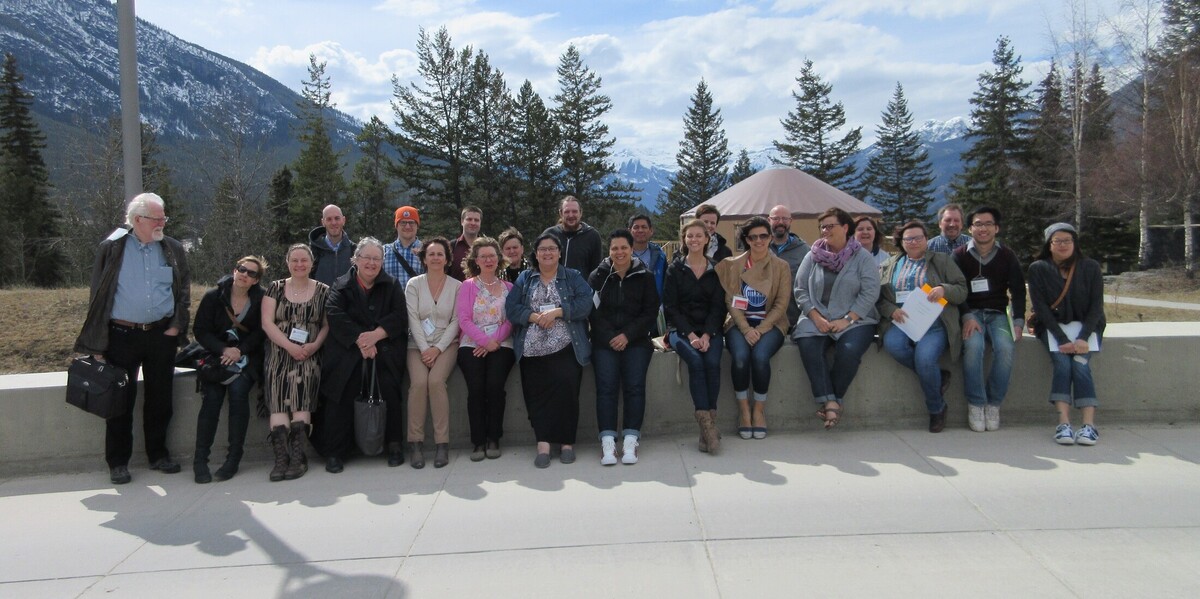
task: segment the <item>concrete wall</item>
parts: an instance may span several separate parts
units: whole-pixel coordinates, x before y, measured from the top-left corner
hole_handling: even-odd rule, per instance
[[[1092,363],[1101,405],[1097,423],[1101,427],[1123,423],[1175,423],[1200,421],[1200,366],[1200,323],[1146,323],[1109,326],[1101,355]],[[0,447],[0,474],[103,467],[104,422],[64,403],[65,373],[0,376]],[[928,423],[916,375],[900,366],[883,351],[869,350],[849,393],[839,429],[923,429]],[[1049,437],[1054,411],[1047,403],[1051,371],[1046,349],[1035,339],[1025,338],[1017,345],[1012,383],[1002,414],[1004,425],[1045,425]],[[648,380],[645,436],[696,432],[687,384],[687,370],[673,353],[655,353]],[[797,347],[788,342],[775,357],[767,419],[771,431],[807,431],[822,435]],[[168,440],[174,456],[183,461],[191,460],[199,401],[192,372],[180,371],[176,378],[174,412]],[[519,367],[509,378],[504,445],[533,441],[520,391]],[[450,382],[452,412],[451,433],[455,446],[469,446],[464,384],[457,369]],[[587,367],[582,385],[579,442],[593,444],[596,433],[593,372]],[[943,364],[954,373],[948,397],[950,428],[965,428],[965,405],[960,367]],[[266,459],[266,421],[252,418],[246,459]],[[737,425],[733,394],[726,375],[722,387],[720,419],[728,437]],[[139,396],[135,418],[134,466],[146,463],[142,444]],[[213,455],[217,463],[224,457],[224,413]]]

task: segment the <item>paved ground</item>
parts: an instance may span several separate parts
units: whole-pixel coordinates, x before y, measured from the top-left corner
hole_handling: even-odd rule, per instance
[[[1132,297],[1116,294],[1106,294],[1103,300],[1107,303],[1111,303],[1149,307],[1163,308],[1183,310],[1195,310],[1200,311],[1200,304],[1147,299]]]
[[[693,438],[649,439],[637,466],[600,467],[593,444],[582,447],[580,463],[535,470],[530,447],[508,448],[502,459],[473,464],[460,452],[445,469],[389,469],[379,459],[353,462],[336,477],[318,468],[296,482],[268,483],[266,464],[251,464],[232,482],[195,486],[187,473],[166,475],[134,469],[134,483],[114,489],[101,471],[0,480],[0,596],[7,597],[483,597],[1156,597],[1200,597],[1200,424],[1180,427],[1104,427],[1098,447],[1060,447],[1050,441],[1051,426],[977,434],[959,428],[934,436],[919,430],[780,434],[760,442],[726,438],[726,452],[715,458],[695,452]]]

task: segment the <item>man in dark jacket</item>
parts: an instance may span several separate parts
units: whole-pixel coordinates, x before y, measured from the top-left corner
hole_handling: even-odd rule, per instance
[[[98,248],[92,273],[89,305],[83,328],[75,343],[75,351],[92,355],[127,370],[131,381],[137,381],[138,369],[142,369],[144,394],[143,414],[146,451],[151,469],[176,474],[182,467],[170,458],[166,443],[167,430],[172,414],[174,358],[179,347],[186,341],[190,304],[190,280],[184,248],[178,241],[162,234],[167,218],[162,198],[152,193],[143,193],[133,198],[127,207],[127,228],[117,228]],[[127,484],[132,478],[128,469],[133,443],[133,412],[138,385],[131,384],[126,387],[127,412],[106,421],[106,457],[112,484]]]
[[[313,269],[312,278],[325,284],[331,286],[337,278],[346,273],[349,268],[355,246],[344,229],[345,219],[341,210],[338,206],[330,204],[323,209],[321,221],[323,225],[312,229],[309,235],[309,244],[313,254],[315,263]]]
[[[546,229],[543,233],[551,233],[560,239],[562,246],[559,263],[576,270],[586,279],[599,264],[604,256],[601,237],[598,231],[582,221],[582,210],[579,202],[574,196],[565,196],[560,204],[560,216],[559,223]]]
[[[696,211],[696,218],[705,223],[710,236],[710,243],[705,253],[708,258],[715,261],[719,261],[732,256],[732,251],[725,239],[716,231],[720,216],[719,209],[710,204],[701,204]]]
[[[806,242],[791,232],[792,213],[788,207],[783,205],[776,205],[769,213],[768,220],[771,226],[772,237],[769,246],[773,253],[787,262],[793,283],[798,269],[810,248]],[[800,309],[795,301],[790,301],[788,308],[788,314],[789,328],[794,327],[800,316]]]

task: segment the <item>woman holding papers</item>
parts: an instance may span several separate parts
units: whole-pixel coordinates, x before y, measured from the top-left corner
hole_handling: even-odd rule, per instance
[[[870,345],[879,316],[875,306],[879,293],[879,269],[873,256],[852,235],[854,222],[850,214],[841,209],[831,208],[819,215],[818,220],[821,238],[815,242],[797,270],[793,294],[802,314],[793,331],[811,387],[814,400],[818,406],[817,415],[822,421],[826,430],[832,429],[839,421],[845,395],[857,372],[862,356]],[[834,348],[832,364],[827,361],[826,350],[832,344]]]
[[[903,251],[885,262],[881,271],[881,289],[877,305],[881,318],[879,336],[886,351],[900,363],[917,373],[929,415],[929,432],[938,433],[944,429],[947,406],[944,396],[951,373],[939,369],[939,360],[949,346],[952,361],[957,361],[961,353],[961,343],[949,343],[950,339],[961,340],[961,332],[958,305],[966,300],[967,288],[964,276],[949,254],[927,251],[928,240],[924,224],[913,219],[896,230],[894,241]]]
[[[1094,418],[1097,401],[1089,360],[1099,349],[1099,341],[1105,327],[1103,299],[1103,282],[1099,264],[1083,255],[1079,248],[1076,230],[1068,223],[1055,223],[1045,230],[1045,243],[1039,256],[1029,269],[1029,291],[1035,317],[1030,319],[1030,329],[1049,347],[1053,370],[1050,398],[1058,413],[1059,421],[1054,438],[1057,443],[1067,445],[1071,444],[1094,445],[1098,439]],[[1069,409],[1072,405],[1082,411],[1082,426],[1077,432],[1072,429]]]

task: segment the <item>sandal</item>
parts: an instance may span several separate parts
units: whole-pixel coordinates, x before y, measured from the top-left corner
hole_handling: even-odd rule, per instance
[[[820,408],[816,413],[819,418],[823,421],[825,430],[832,430],[840,421],[840,414],[841,408]]]

